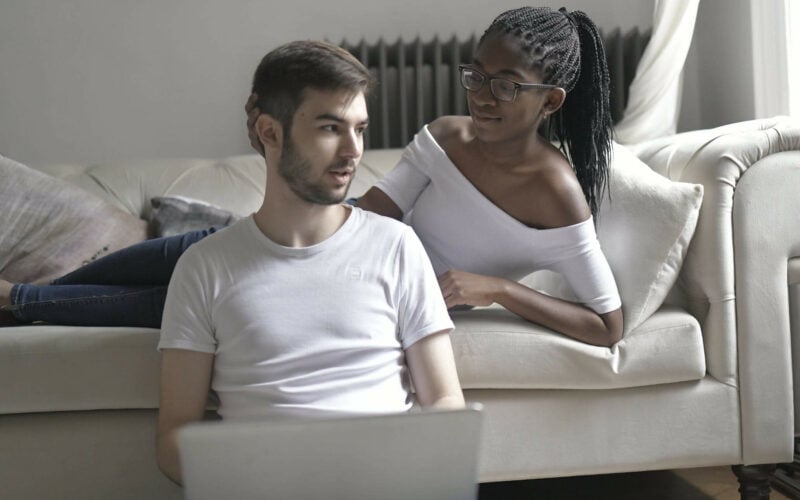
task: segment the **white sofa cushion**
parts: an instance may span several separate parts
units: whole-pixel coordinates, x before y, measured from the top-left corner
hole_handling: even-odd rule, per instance
[[[614,274],[622,300],[626,334],[636,328],[660,307],[676,280],[695,230],[703,197],[703,185],[671,181],[653,171],[624,146],[614,143],[613,165],[610,174],[610,187],[602,204],[597,223],[598,237]]]
[[[52,411],[139,408],[158,408],[158,384],[160,355],[156,348],[159,338],[159,331],[154,329],[107,327],[77,327],[46,325],[27,326],[4,328],[0,337],[0,377],[4,380],[0,405],[0,414]]]
[[[451,336],[461,383],[464,389],[605,389],[635,387],[702,379],[706,373],[703,343],[700,326],[694,317],[679,309],[664,308],[650,317],[610,349],[585,344],[526,321],[499,307],[490,307],[452,313],[456,328]]]

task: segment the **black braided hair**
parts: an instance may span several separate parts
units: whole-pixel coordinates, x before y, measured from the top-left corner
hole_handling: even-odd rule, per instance
[[[608,178],[608,163],[611,150],[612,124],[609,101],[609,76],[602,40],[596,25],[586,14],[580,11],[568,12],[564,7],[556,11],[546,7],[524,7],[504,12],[497,17],[481,37],[479,45],[490,35],[506,35],[516,37],[520,42],[522,49],[530,58],[531,68],[540,74],[544,83],[557,85],[565,89],[567,95],[563,105],[549,120],[548,129],[549,138],[559,141],[561,151],[568,157],[587,200],[592,215],[596,216]]]

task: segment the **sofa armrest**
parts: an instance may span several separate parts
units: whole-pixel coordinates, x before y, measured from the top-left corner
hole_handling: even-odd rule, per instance
[[[677,294],[702,324],[709,373],[720,381],[740,388],[743,463],[765,463],[791,459],[792,450],[792,377],[787,268],[789,259],[800,254],[800,197],[796,192],[800,182],[800,124],[787,117],[746,122],[654,140],[634,148],[639,157],[656,171],[674,180],[704,184],[705,194],[696,231],[677,284]]]
[[[739,182],[734,200],[734,232],[739,360],[743,430],[743,450],[746,463],[766,463],[772,461],[771,450],[781,446],[789,450],[787,458],[791,457],[793,428],[793,408],[790,306],[787,281],[789,259],[800,255],[800,197],[797,192],[800,185],[800,145],[797,150],[770,155],[759,161],[749,169]]]

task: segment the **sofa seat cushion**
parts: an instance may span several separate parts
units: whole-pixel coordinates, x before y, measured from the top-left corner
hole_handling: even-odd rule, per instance
[[[499,307],[491,307],[452,313],[456,328],[451,337],[461,383],[464,389],[486,389],[507,388],[530,389],[607,389],[643,386],[702,379],[706,371],[701,329],[696,319],[680,309],[664,307],[627,334],[624,339],[611,348],[598,347],[585,344],[526,321]]]
[[[158,408],[158,396],[160,356],[155,347],[159,339],[159,330],[140,328],[101,327],[80,327],[32,325],[19,327],[3,328],[0,337],[0,378],[2,385],[0,400],[0,414],[53,411],[142,408]]]
[[[523,320],[500,308],[482,308],[453,313],[456,328],[452,338],[460,378],[464,389],[499,388],[561,389],[604,389],[641,386],[700,379],[706,374],[700,326],[693,317],[678,309],[662,308],[611,349],[586,345]],[[158,407],[159,354],[156,349],[160,333],[154,329],[107,327],[77,327],[46,325],[3,328],[0,338],[0,378],[3,382],[0,414],[34,412]]]

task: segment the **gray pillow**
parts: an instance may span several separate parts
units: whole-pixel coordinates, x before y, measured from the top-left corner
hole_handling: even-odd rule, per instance
[[[46,282],[106,254],[146,239],[146,222],[81,188],[33,169],[0,155],[0,277],[12,282],[39,283]]]
[[[208,228],[212,226],[221,227],[227,226],[240,218],[229,211],[200,200],[179,196],[164,196],[151,198],[152,210],[150,216],[150,233],[155,237],[170,236],[196,230]]]

